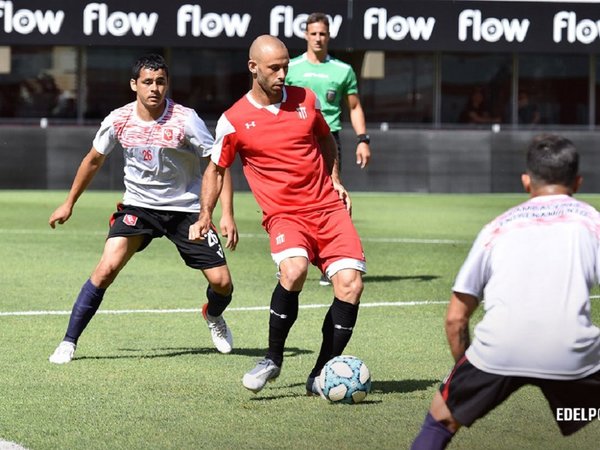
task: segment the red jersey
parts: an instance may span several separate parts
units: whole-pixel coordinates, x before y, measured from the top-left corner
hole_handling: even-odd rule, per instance
[[[212,161],[220,167],[230,167],[239,152],[245,176],[256,199],[263,212],[263,225],[267,223],[272,216],[279,213],[297,213],[317,211],[328,211],[346,208],[333,187],[333,183],[318,144],[318,139],[328,134],[330,130],[321,113],[317,98],[311,90],[299,87],[285,86],[281,104],[264,107],[255,102],[248,93],[239,100],[219,118],[216,130],[216,137],[211,156]]]

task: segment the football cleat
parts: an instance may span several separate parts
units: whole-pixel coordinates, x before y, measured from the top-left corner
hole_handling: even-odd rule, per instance
[[[322,274],[322,275],[319,281],[319,285],[324,286],[329,286],[332,284],[330,279],[328,278],[326,274]]]
[[[222,315],[217,317],[213,317],[207,313],[208,303],[205,303],[202,308],[202,315],[206,322],[211,333],[212,340],[217,350],[221,353],[227,354],[231,352],[233,347],[233,341],[232,334]]]
[[[322,392],[319,383],[319,378],[318,376],[314,377],[309,376],[306,382],[306,395],[309,396],[322,396]]]
[[[270,358],[264,358],[258,362],[255,368],[245,374],[242,381],[243,386],[247,389],[255,393],[256,393],[263,389],[267,382],[273,382],[280,374],[281,370]]]
[[[70,362],[73,358],[76,348],[76,344],[66,341],[62,341],[57,347],[54,352],[49,358],[49,362],[56,364],[65,364]]]

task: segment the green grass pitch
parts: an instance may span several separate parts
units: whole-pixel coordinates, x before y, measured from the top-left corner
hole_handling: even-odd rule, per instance
[[[354,193],[354,220],[362,238],[369,267],[356,331],[345,353],[361,357],[373,372],[372,392],[361,405],[332,405],[321,399],[305,396],[304,383],[318,351],[322,318],[332,298],[331,288],[318,286],[319,273],[312,268],[300,300],[303,307],[288,340],[286,358],[280,378],[256,395],[242,388],[241,377],[264,355],[267,339],[268,305],[276,279],[265,233],[260,226],[261,214],[249,193],[236,193],[236,217],[241,237],[238,250],[227,254],[235,285],[234,300],[225,316],[234,334],[235,351],[228,356],[216,353],[199,311],[206,286],[202,275],[184,266],[171,242],[161,238],[133,259],[107,293],[100,310],[80,340],[75,361],[65,366],[53,366],[46,360],[63,336],[73,301],[101,255],[109,217],[122,193],[89,191],[82,196],[69,223],[51,231],[47,218],[65,197],[66,192],[0,191],[0,439],[16,442],[30,449],[407,449],[419,429],[435,389],[453,364],[444,335],[443,318],[453,279],[480,227],[505,209],[526,199],[525,195],[450,195]],[[541,392],[526,387],[473,427],[459,432],[450,449],[598,449],[600,420],[569,438],[562,438]],[[600,324],[600,300],[592,299],[593,321]],[[600,207],[600,195],[581,195],[582,199]]]

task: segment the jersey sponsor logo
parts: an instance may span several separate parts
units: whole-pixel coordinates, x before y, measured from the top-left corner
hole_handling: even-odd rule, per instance
[[[303,119],[307,119],[308,117],[307,110],[306,112],[306,107],[302,106],[300,106],[295,110],[297,111],[300,118]]]
[[[285,236],[284,234],[280,234],[276,236],[275,240],[277,245],[280,245],[284,243],[285,241]]]
[[[326,93],[326,100],[330,103],[332,103],[336,98],[336,91],[332,89],[328,89]]]
[[[126,225],[131,226],[135,226],[137,222],[138,218],[139,217],[130,214],[126,214],[123,219],[123,223]]]
[[[172,129],[168,128],[164,129],[163,130],[163,139],[167,140],[168,141],[172,141],[173,139],[174,133]]]
[[[249,129],[253,127],[256,127],[256,125],[255,121],[253,121],[245,123],[246,130],[247,129]]]

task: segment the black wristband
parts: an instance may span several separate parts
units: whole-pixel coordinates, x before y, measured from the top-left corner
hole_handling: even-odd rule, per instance
[[[357,137],[358,143],[363,143],[369,144],[370,142],[370,136],[367,134],[358,134]]]

